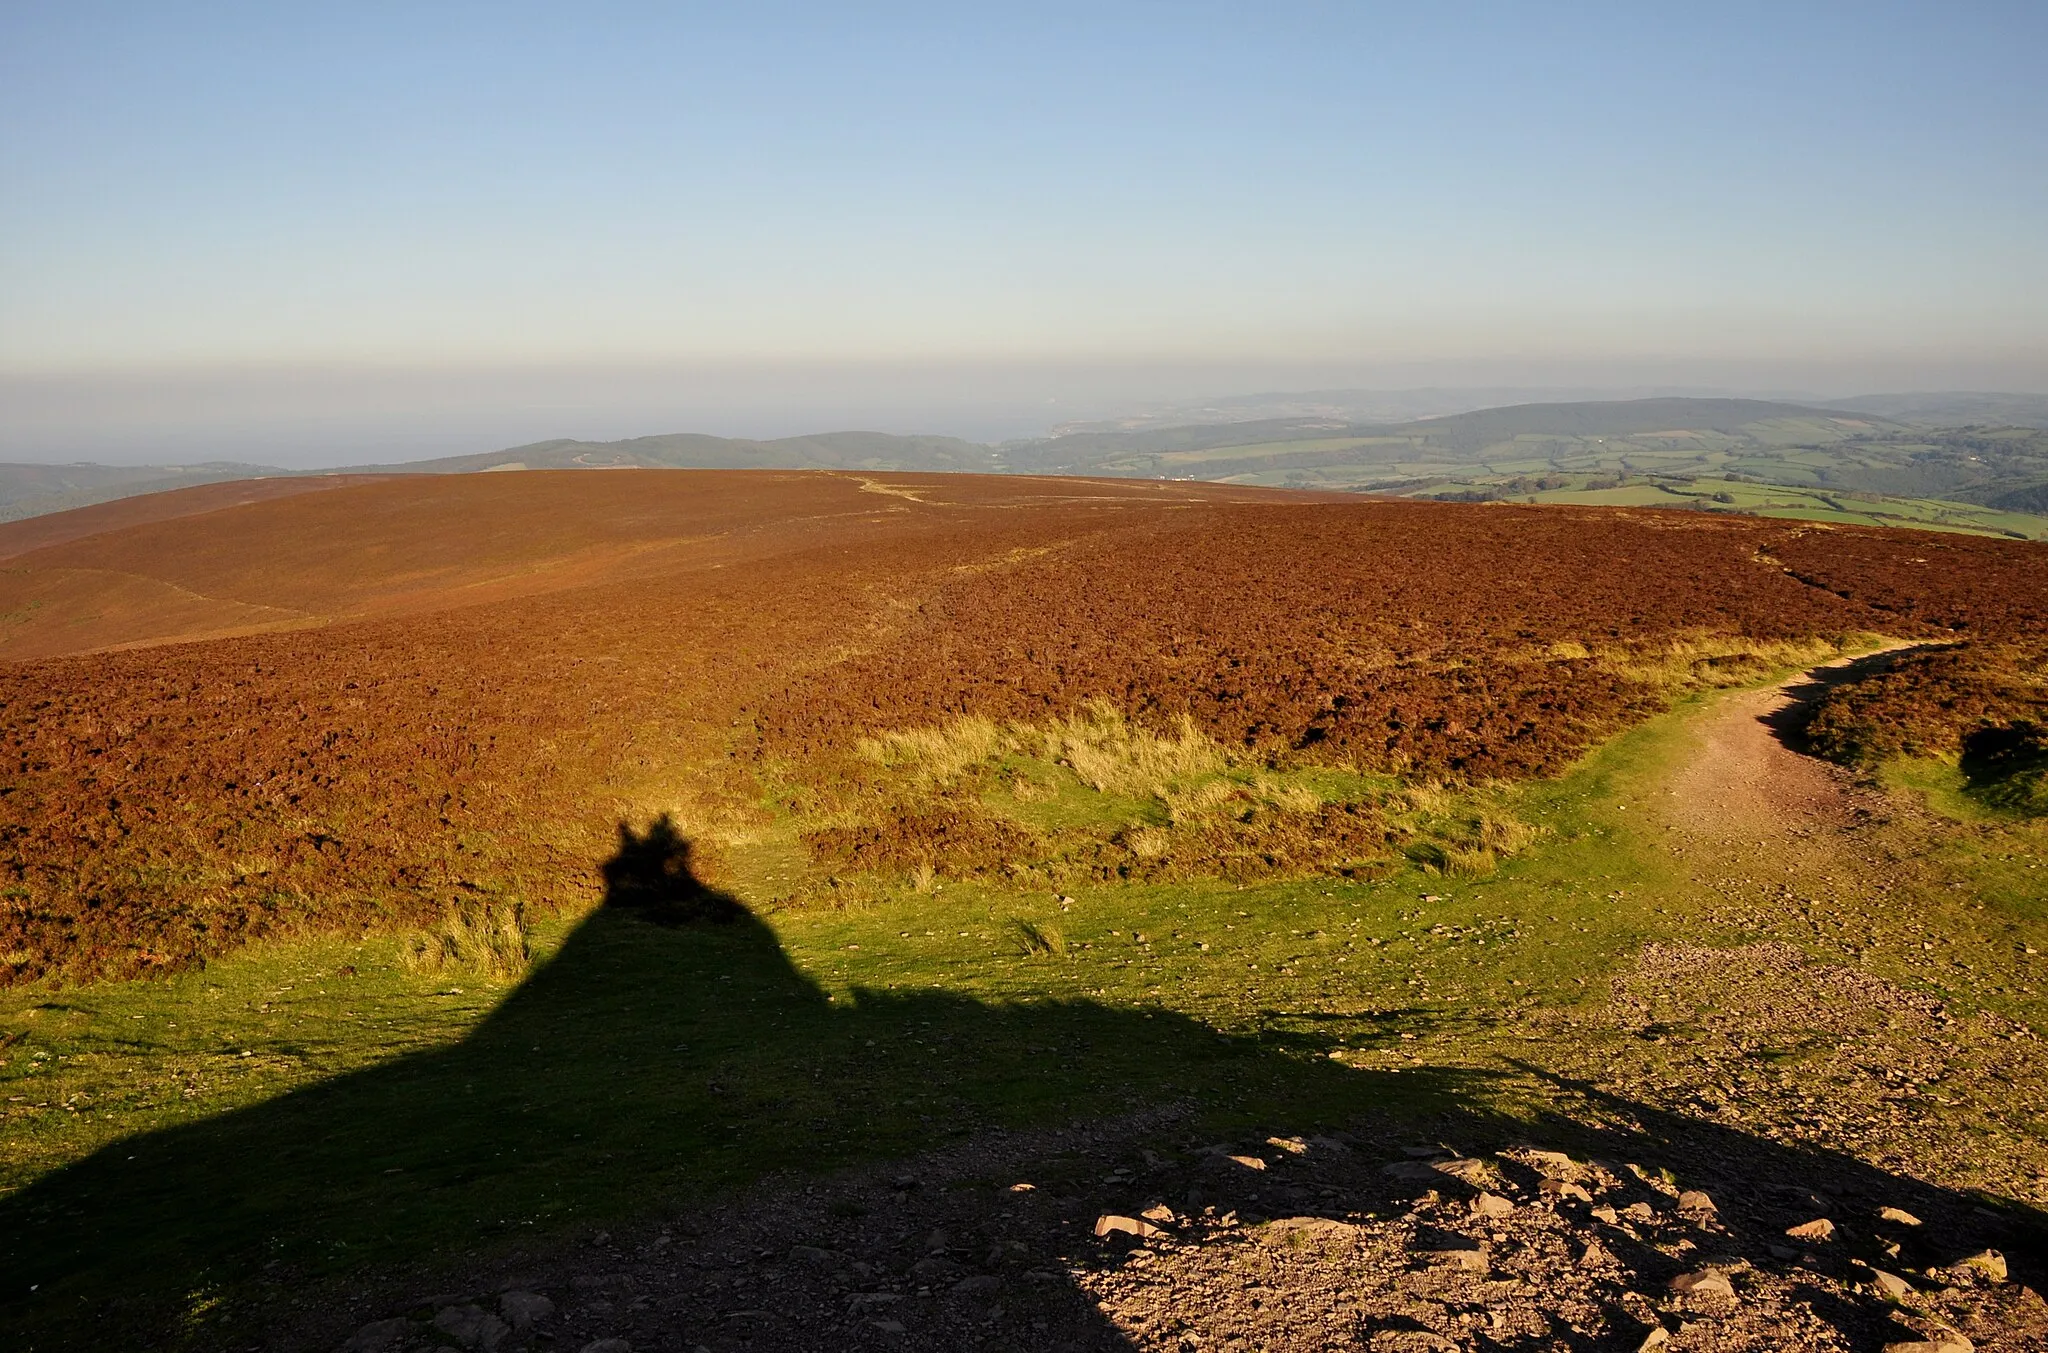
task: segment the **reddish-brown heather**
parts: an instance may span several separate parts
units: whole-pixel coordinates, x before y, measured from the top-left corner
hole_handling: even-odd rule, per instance
[[[423,923],[463,896],[513,894],[539,905],[588,895],[618,819],[748,788],[755,764],[839,760],[862,731],[939,722],[957,712],[1034,718],[1104,696],[1143,720],[1184,712],[1225,741],[1437,774],[1506,778],[1550,771],[1660,703],[1663,687],[1595,654],[1660,656],[1676,640],[2039,629],[2039,612],[1996,597],[2048,593],[2048,549],[1970,541],[1960,567],[1908,573],[1940,538],[1693,515],[1346,500],[1187,484],[737,472],[612,472],[395,479],[124,527],[19,554],[0,578],[0,652],[22,658],[0,670],[0,981],[138,973],[183,965],[265,933]]]

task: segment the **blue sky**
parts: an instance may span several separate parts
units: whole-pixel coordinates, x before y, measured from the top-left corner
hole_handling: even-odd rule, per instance
[[[0,5],[0,375],[10,392],[118,378],[370,372],[870,367],[915,375],[955,365],[1318,374],[1415,369],[1645,373],[1857,384],[2048,383],[2048,6],[2034,4],[795,4],[41,4]]]

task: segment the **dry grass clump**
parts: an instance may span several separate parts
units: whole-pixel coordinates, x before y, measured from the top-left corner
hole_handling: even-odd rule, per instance
[[[1262,810],[1281,815],[1311,814],[1324,805],[1325,799],[1311,787],[1260,773],[1247,783],[1219,777],[1200,780],[1193,785],[1165,789],[1158,797],[1167,810],[1169,821],[1176,827],[1200,826],[1223,816],[1245,822]]]
[[[1002,724],[981,716],[965,716],[938,726],[888,731],[858,739],[855,752],[865,761],[908,776],[919,788],[943,788],[1008,756],[1023,754],[1072,769],[1076,777],[1096,792],[1138,797],[1160,796],[1177,781],[1222,770],[1228,761],[1222,749],[1182,714],[1163,735],[1133,722],[1107,700],[1089,699],[1075,713],[1041,724],[1018,722]],[[1054,792],[1021,775],[1012,786],[1021,800]]]
[[[942,785],[954,782],[969,770],[993,761],[1016,749],[1016,736],[990,719],[970,715],[941,726],[891,731],[860,739],[855,746],[859,756],[886,768],[910,772],[927,785]]]
[[[1020,950],[1028,958],[1064,957],[1068,951],[1067,942],[1062,931],[1057,926],[1037,923],[1024,918],[1013,923]]]
[[[1630,681],[1668,689],[1715,688],[1754,682],[1776,671],[1822,663],[1845,653],[1875,647],[1882,642],[1881,636],[1860,632],[1845,635],[1804,639],[1765,640],[1745,636],[1693,635],[1679,637],[1650,648],[1604,650],[1596,655],[1602,667]]]
[[[1172,837],[1163,829],[1153,826],[1145,826],[1132,829],[1122,834],[1121,841],[1139,860],[1159,860],[1167,855],[1172,845]]]
[[[494,981],[512,981],[524,975],[532,959],[523,904],[517,902],[493,904],[467,901],[456,904],[436,930],[407,939],[400,948],[400,961],[407,970],[418,973],[434,973],[452,968]]]
[[[1164,794],[1175,782],[1220,771],[1228,764],[1224,751],[1184,713],[1175,717],[1170,734],[1159,734],[1135,724],[1109,702],[1097,698],[1086,703],[1080,710],[1039,730],[1040,750],[1045,759],[1070,767],[1082,782],[1098,792],[1138,797],[1156,797]]]
[[[1502,862],[1525,850],[1540,836],[1540,830],[1491,810],[1481,810],[1468,817],[1437,828],[1429,838],[1414,841],[1405,848],[1406,857],[1424,869],[1450,878],[1484,878],[1494,873]]]

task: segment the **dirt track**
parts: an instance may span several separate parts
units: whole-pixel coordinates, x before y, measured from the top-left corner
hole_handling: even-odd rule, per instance
[[[1720,700],[1696,723],[1692,753],[1668,780],[1661,805],[1670,822],[1698,843],[1721,848],[1781,847],[1854,822],[1861,795],[1847,771],[1793,749],[1789,739],[1805,706],[1830,687],[1877,670],[1910,646],[1901,645],[1819,667],[1772,687],[1736,693]]]

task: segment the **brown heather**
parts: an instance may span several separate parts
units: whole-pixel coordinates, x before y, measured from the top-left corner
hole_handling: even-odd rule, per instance
[[[0,577],[0,652],[22,658],[0,668],[0,981],[143,974],[187,966],[259,936],[305,931],[441,933],[451,917],[591,905],[619,821],[670,812],[738,837],[764,826],[763,786],[813,786],[833,800],[812,843],[823,866],[917,869],[973,859],[995,869],[1030,856],[1031,835],[940,784],[904,790],[902,730],[956,728],[962,718],[1066,739],[1064,760],[1109,788],[1152,790],[1216,748],[1242,766],[1326,764],[1423,781],[1481,782],[1550,774],[1692,685],[1727,683],[1865,634],[2005,639],[2042,631],[2048,549],[2020,543],[1681,514],[1318,498],[1203,485],[929,476],[866,476],[736,472],[615,472],[408,478],[318,492],[123,524],[72,540],[44,522]],[[1322,868],[1393,848],[1378,808],[1273,798],[1218,813],[1175,801],[1155,837],[1102,841],[1093,869]],[[1133,763],[1103,709],[1165,759]]]

